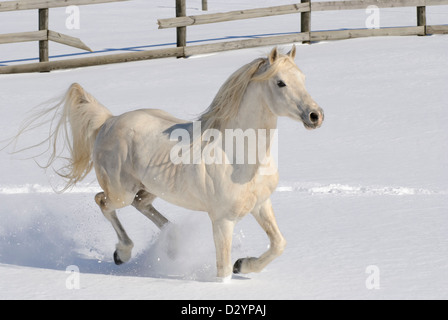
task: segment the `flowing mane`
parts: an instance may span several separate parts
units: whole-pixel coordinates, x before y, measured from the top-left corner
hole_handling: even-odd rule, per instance
[[[213,129],[222,130],[227,122],[229,120],[236,117],[243,97],[249,84],[253,80],[260,81],[270,79],[286,61],[292,61],[290,57],[286,55],[282,55],[271,65],[268,58],[259,58],[245,65],[232,74],[221,87],[208,109],[201,115],[199,119],[202,123],[202,130]]]
[[[262,65],[266,63],[267,59],[263,58],[259,58],[245,65],[232,74],[221,87],[208,109],[201,115],[199,119],[202,123],[203,130],[214,128],[217,129],[222,129],[223,125],[230,119],[236,116],[243,97],[248,85],[250,82],[254,74],[259,70]]]

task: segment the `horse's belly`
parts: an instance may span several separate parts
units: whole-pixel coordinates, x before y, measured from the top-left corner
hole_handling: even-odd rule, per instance
[[[207,211],[204,194],[204,187],[190,170],[186,170],[182,165],[177,165],[168,161],[163,164],[165,165],[153,166],[148,167],[142,180],[142,181],[147,191],[170,203],[190,210],[199,211]]]
[[[159,197],[159,198],[172,204],[192,211],[202,211],[206,212],[208,211],[206,207],[205,207],[200,199],[193,197],[186,197],[183,195],[167,195],[162,193]]]

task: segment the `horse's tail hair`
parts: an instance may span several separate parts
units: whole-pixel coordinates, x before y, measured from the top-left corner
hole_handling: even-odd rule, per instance
[[[46,164],[40,166],[46,169],[53,165],[57,159],[63,159],[67,162],[61,169],[54,169],[57,174],[66,179],[67,182],[65,186],[60,192],[64,192],[85,178],[92,169],[93,165],[92,154],[95,141],[99,131],[103,125],[112,115],[110,111],[95,99],[92,95],[87,92],[78,84],[74,83],[70,87],[61,101],[52,107],[42,110],[31,116],[29,120],[24,123],[16,138],[16,139],[23,133],[40,126],[50,123],[50,133],[49,137],[40,143],[25,149],[29,149],[47,144],[51,154]],[[68,149],[70,157],[62,156],[62,153]],[[62,144],[58,142],[62,139]]]

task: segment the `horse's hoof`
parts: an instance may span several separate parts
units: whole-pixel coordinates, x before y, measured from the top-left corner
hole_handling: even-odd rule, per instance
[[[238,259],[235,263],[233,267],[233,273],[237,274],[241,272],[241,267],[244,259]]]
[[[232,275],[227,275],[229,276],[221,277],[216,277],[216,282],[221,283],[230,283],[232,278]]]
[[[120,265],[124,263],[119,257],[117,251],[115,251],[114,254],[114,261],[116,265]]]

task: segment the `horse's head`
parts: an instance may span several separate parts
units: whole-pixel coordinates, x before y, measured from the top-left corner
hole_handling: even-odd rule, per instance
[[[305,76],[297,66],[294,61],[296,53],[295,45],[287,55],[280,54],[277,48],[273,49],[269,55],[267,61],[268,63],[259,75],[255,75],[254,79],[263,82],[266,87],[265,91],[266,95],[266,101],[271,111],[278,116],[286,116],[295,120],[303,122],[304,126],[308,129],[315,129],[321,126],[324,118],[324,112],[311,97],[305,87]]]

